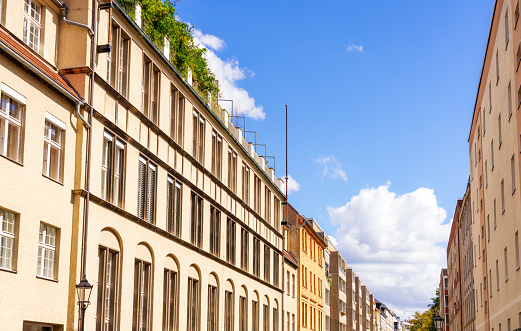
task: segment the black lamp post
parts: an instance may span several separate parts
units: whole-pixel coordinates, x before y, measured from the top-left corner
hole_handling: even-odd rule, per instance
[[[81,311],[81,326],[80,331],[84,331],[85,315],[85,311],[86,309],[90,303],[90,296],[92,291],[93,285],[89,284],[85,276],[84,276],[80,283],[76,285],[76,287],[78,298],[78,304]]]
[[[438,331],[442,331],[443,330],[443,326],[444,320],[443,318],[439,316],[439,313],[434,319],[434,323],[436,328]]]

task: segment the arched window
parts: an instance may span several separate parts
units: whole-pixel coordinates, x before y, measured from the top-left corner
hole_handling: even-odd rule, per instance
[[[207,325],[207,331],[217,331],[219,328],[218,322],[219,312],[219,288],[218,281],[216,276],[213,272],[209,277],[208,286],[208,303],[207,310],[208,308]]]
[[[227,331],[233,331],[234,329],[234,313],[235,309],[234,304],[234,288],[232,282],[228,279],[225,284],[225,319],[224,323],[225,327],[224,330]]]
[[[178,310],[179,288],[179,271],[177,262],[173,256],[167,256],[165,263],[164,276],[163,316],[163,329],[168,331],[177,330],[178,322]]]
[[[263,330],[266,331],[270,331],[270,319],[269,302],[269,298],[266,296],[264,296],[263,301]]]
[[[189,267],[188,276],[188,280],[187,303],[187,331],[200,331],[200,281],[199,272],[197,268],[193,265]]]
[[[252,300],[252,331],[259,331],[259,296],[257,291],[254,291],[253,297]]]
[[[247,291],[245,287],[246,286],[242,286],[239,291],[239,331],[247,331],[248,329],[247,324],[248,326],[248,314],[247,299],[248,299],[247,295]]]
[[[275,298],[273,306],[273,331],[279,331],[279,313],[278,306],[278,302]]]
[[[134,286],[133,301],[133,317],[132,330],[147,331],[151,329],[151,299],[153,278],[152,275],[152,254],[148,246],[142,243],[137,246],[135,262]]]

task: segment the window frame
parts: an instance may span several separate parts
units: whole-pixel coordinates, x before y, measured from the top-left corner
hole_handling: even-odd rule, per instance
[[[0,256],[0,270],[15,271],[17,267],[17,255],[19,222],[19,215],[17,214],[2,208],[0,208],[0,247],[4,253],[9,253],[2,256]],[[6,214],[13,215],[10,217],[6,217]],[[8,222],[10,218],[13,222]],[[10,242],[10,244],[5,244]]]
[[[197,247],[202,248],[203,242],[203,235],[204,219],[203,215],[204,209],[204,199],[193,191],[192,190],[190,205],[191,203],[190,224],[190,243]]]
[[[202,116],[200,112],[193,108],[192,113],[192,131],[193,136],[192,153],[192,157],[201,164],[204,164],[205,135],[206,125],[206,119]]]
[[[227,217],[226,234],[226,261],[231,264],[236,266],[236,222],[229,217]]]
[[[23,153],[24,131],[26,103],[26,98],[8,86],[1,82],[0,131],[0,155],[20,164],[23,164]],[[11,125],[19,129],[16,139],[16,158],[12,157],[10,151],[11,147],[9,129]],[[11,115],[11,105],[19,105],[19,119]],[[2,122],[5,125],[2,127]]]
[[[138,192],[137,217],[149,223],[155,224],[156,210],[157,181],[158,166],[140,154],[138,162]],[[145,166],[143,174],[141,168],[139,167],[142,163]],[[151,184],[150,181],[153,177],[154,183]],[[151,179],[151,171],[153,171],[153,176]]]
[[[96,330],[119,330],[120,290],[120,252],[114,249],[99,244],[98,253],[98,291],[96,317]],[[107,283],[107,269],[109,266],[114,268],[110,274],[112,277],[110,284]],[[108,309],[111,318],[106,319]],[[111,258],[109,263],[110,254],[115,255],[115,258]],[[106,307],[108,302],[112,309]],[[109,329],[106,328],[107,321],[109,324]],[[107,297],[107,293],[111,293],[108,298]],[[101,259],[103,255],[103,263]],[[115,262],[115,266],[111,263]]]
[[[116,22],[112,20],[112,29],[111,42],[112,48],[110,53],[107,53],[107,82],[119,93],[126,98],[128,96],[130,52],[130,38]]]
[[[222,158],[223,140],[221,136],[215,131],[217,130],[212,130],[212,157],[211,172],[217,179],[222,180],[222,165],[223,161]]]
[[[185,103],[185,98],[181,92],[174,86],[176,85],[171,84],[170,93],[170,110],[169,114],[170,118],[170,136],[179,146],[183,146],[184,125]]]
[[[210,228],[209,249],[210,253],[220,258],[220,248],[221,244],[220,240],[221,236],[221,213],[219,209],[212,205],[210,207]]]
[[[44,7],[40,2],[33,0],[25,0],[24,3],[23,18],[22,35],[22,39],[25,44],[30,48],[37,53],[40,53],[40,47],[42,31],[42,17],[44,13]],[[37,20],[33,15],[33,4],[39,5],[39,12],[36,11],[34,12],[39,15]],[[37,31],[37,36],[35,33],[36,43],[34,39],[31,42],[31,29],[34,25],[34,31]]]
[[[59,255],[59,228],[53,226],[44,222],[40,222],[39,238],[38,243],[38,250],[37,273],[37,277],[40,278],[53,280],[57,280]],[[49,265],[45,261],[45,252],[47,251],[52,252],[52,263],[51,267],[45,268]],[[47,243],[48,233],[50,229],[54,229],[54,233],[52,239],[53,244]],[[52,277],[45,274],[45,269],[52,270]],[[43,236],[43,242],[41,241]]]
[[[167,177],[167,214],[166,212],[167,219],[166,228],[167,232],[171,233],[177,237],[180,237],[181,233],[182,211],[182,198],[183,186],[181,182],[176,179],[176,178],[169,174]]]
[[[164,270],[163,297],[163,330],[170,331],[178,330],[179,316],[179,273],[178,271],[165,268]],[[172,277],[174,279],[172,282]]]
[[[104,133],[102,156],[102,173],[101,198],[120,208],[124,209],[125,185],[126,163],[126,142],[110,131],[105,128]],[[123,158],[119,160],[120,164],[119,171],[117,169],[117,157],[120,152]],[[120,182],[116,191],[116,182]],[[119,197],[115,199],[117,194],[115,192],[119,193]]]
[[[43,176],[59,183],[63,184],[65,151],[65,142],[66,124],[51,114],[47,112],[45,114],[44,133],[43,164],[43,168],[42,172]],[[51,153],[52,148],[57,149],[58,151],[58,160],[54,159],[54,163]],[[52,133],[53,127],[55,132],[58,141],[52,139]],[[53,163],[57,173],[51,174],[51,170]]]
[[[134,283],[133,306],[132,330],[141,330],[141,325],[146,325],[146,330],[151,330],[152,308],[153,282],[153,272],[152,263],[136,258],[135,257],[134,266]]]

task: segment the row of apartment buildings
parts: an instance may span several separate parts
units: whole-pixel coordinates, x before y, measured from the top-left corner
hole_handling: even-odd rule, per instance
[[[256,146],[246,140],[240,127],[234,127],[227,112],[205,102],[193,88],[189,77],[183,77],[170,62],[169,47],[159,48],[142,32],[138,7],[132,19],[117,2],[77,0],[0,0],[0,191],[0,325],[2,330],[46,331],[69,330],[232,330],[399,331],[402,327],[399,318],[373,296],[313,219],[307,219],[286,203],[283,182],[256,152]],[[84,319],[76,296],[77,284],[84,280],[93,285]]]
[[[521,151],[521,117],[519,113],[521,102],[521,33],[519,23],[520,5],[518,0],[497,0],[494,7],[485,55],[469,133],[469,152],[470,174],[463,199],[457,201],[447,248],[447,266],[446,275],[442,272],[440,284],[440,303],[447,330],[454,331],[511,331],[521,329],[521,288],[519,231],[521,212],[520,193],[521,165],[519,158]]]

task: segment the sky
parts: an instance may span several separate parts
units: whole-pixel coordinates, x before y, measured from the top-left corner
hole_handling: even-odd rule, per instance
[[[248,131],[256,131],[257,144],[267,144],[270,166],[274,166],[278,177],[285,177],[285,104],[288,108],[288,171],[290,176],[289,201],[301,214],[315,219],[377,299],[383,302],[404,319],[419,311],[425,311],[439,284],[440,267],[446,267],[446,246],[456,201],[464,195],[469,174],[468,137],[494,4],[494,0],[474,0],[308,1],[230,1],[182,0],[176,4],[176,12],[180,19],[191,24],[196,42],[208,49],[207,59],[221,86],[221,98],[234,100],[234,112],[246,118],[235,120]],[[220,101],[223,108],[231,109],[231,102]],[[249,132],[246,137],[250,142],[256,137]],[[259,145],[258,154],[265,154],[264,148]]]

